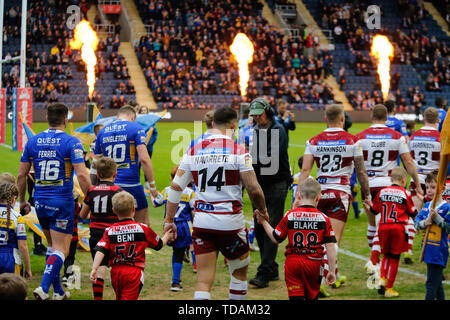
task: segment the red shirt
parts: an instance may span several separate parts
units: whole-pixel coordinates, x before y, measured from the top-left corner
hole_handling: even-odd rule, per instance
[[[95,249],[109,256],[109,266],[122,265],[127,265],[139,267],[144,269],[145,265],[145,249],[148,247],[158,250],[162,248],[162,241],[158,235],[148,226],[130,219],[124,219],[106,229],[102,238],[97,244]]]
[[[373,205],[371,208],[372,213],[376,214],[381,213],[382,215],[379,224],[398,223],[406,224],[409,220],[409,216],[415,216],[417,212],[411,196],[410,192],[403,188],[397,185],[392,185],[392,186],[384,188],[379,192],[373,201]]]
[[[315,260],[323,259],[324,251],[324,243],[337,242],[329,218],[314,207],[310,206],[301,206],[287,212],[275,229],[273,233],[274,238],[280,243],[287,237],[289,242],[286,247],[285,255],[294,254],[306,254],[308,258]]]
[[[91,187],[87,193],[85,198],[84,203],[89,206],[91,212],[90,227],[91,228],[105,229],[110,226],[114,223],[118,222],[118,218],[114,213],[112,209],[112,197],[117,193],[123,190],[119,186],[115,185],[111,182],[105,181],[101,181],[99,185]]]

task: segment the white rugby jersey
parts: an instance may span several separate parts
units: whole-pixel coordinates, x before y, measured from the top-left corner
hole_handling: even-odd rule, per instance
[[[189,149],[182,159],[179,168],[191,173],[196,186],[195,193],[194,217],[193,226],[195,228],[210,230],[231,231],[236,231],[245,228],[242,197],[242,184],[240,178],[240,173],[246,171],[253,170],[251,157],[247,150],[241,145],[236,144],[232,139],[225,135],[218,134],[214,134],[202,140]]]
[[[409,143],[409,148],[418,172],[419,180],[421,184],[425,184],[425,179],[427,174],[439,169],[440,163],[440,154],[441,150],[440,133],[436,128],[425,126],[420,129],[411,135]]]
[[[369,188],[390,186],[392,183],[390,178],[391,170],[397,166],[397,159],[399,155],[409,152],[409,150],[404,136],[399,132],[387,127],[386,125],[376,124],[361,132],[356,135],[361,143],[364,157],[364,162],[369,180]]]
[[[306,149],[304,155],[309,154],[313,155],[317,168],[317,181],[321,184],[322,191],[327,190],[338,190],[351,194],[350,183],[350,179],[353,172],[354,164],[354,158],[358,156],[362,156],[362,150],[357,138],[353,135],[340,128],[328,128],[323,132],[307,141]]]

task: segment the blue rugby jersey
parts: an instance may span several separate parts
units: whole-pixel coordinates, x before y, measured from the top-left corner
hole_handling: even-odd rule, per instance
[[[142,126],[137,123],[131,122],[126,120],[118,119],[101,129],[97,137],[94,151],[95,155],[103,155],[113,159],[117,165],[117,176],[114,184],[124,187],[131,187],[140,185],[140,167],[138,154],[136,148],[140,145],[145,145],[146,141],[146,134]]]
[[[406,136],[408,135],[404,121],[401,120],[393,116],[388,116],[388,118],[385,124],[386,124],[386,126],[399,132],[404,136]]]
[[[439,120],[438,131],[441,132],[442,130],[443,123],[447,114],[447,112],[443,109],[438,109],[439,116]]]
[[[51,199],[55,198],[62,199],[73,200],[73,176],[74,172],[72,164],[79,163],[84,163],[83,146],[77,138],[71,136],[63,131],[54,129],[48,129],[29,139],[25,147],[20,162],[30,162],[33,166],[35,173],[35,188],[34,199]]]
[[[195,193],[190,187],[186,187],[183,192],[176,213],[174,217],[174,222],[185,221],[192,221],[192,217],[193,217],[192,213],[194,209],[194,199]],[[170,187],[166,187],[162,192],[153,202],[155,206],[167,205],[167,198]]]

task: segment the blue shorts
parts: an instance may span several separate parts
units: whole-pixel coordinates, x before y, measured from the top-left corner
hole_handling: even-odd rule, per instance
[[[63,233],[72,235],[75,221],[75,204],[73,200],[49,199],[35,199],[35,207],[37,216],[42,229],[47,230],[51,229]]]
[[[130,193],[135,199],[135,207],[136,211],[137,211],[148,208],[148,204],[144,189],[142,185],[131,187],[126,187],[119,185],[121,184],[116,184],[119,186],[124,190]]]
[[[0,253],[0,274],[5,273],[15,273],[15,270],[16,266],[13,251],[10,247],[6,250],[1,250]]]
[[[180,248],[189,247],[192,243],[192,239],[190,229],[188,222],[189,221],[178,221],[180,222],[175,222],[175,224],[177,228],[177,237],[175,241],[171,243],[168,243],[169,246],[172,246],[176,248]]]

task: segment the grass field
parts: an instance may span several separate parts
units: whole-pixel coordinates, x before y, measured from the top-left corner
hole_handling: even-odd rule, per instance
[[[336,289],[328,288],[331,295],[327,300],[362,300],[385,299],[377,294],[376,290],[369,290],[366,286],[366,275],[364,271],[364,266],[369,256],[369,250],[366,239],[367,219],[364,214],[357,220],[351,208],[341,244],[339,258],[339,267],[340,273],[347,276],[348,282],[340,288]],[[145,283],[140,296],[141,300],[163,300],[192,299],[197,275],[192,271],[191,265],[185,263],[182,272],[183,291],[176,293],[170,292],[171,276],[171,260],[172,248],[165,247],[160,251],[147,255],[147,263],[145,271]],[[159,134],[153,153],[153,162],[156,182],[159,189],[164,189],[170,182],[170,171],[175,164],[170,161],[172,148],[180,142],[171,140],[174,129],[185,128],[193,133],[194,127],[192,123],[165,123],[157,124]],[[416,235],[414,247],[414,265],[405,265],[402,260],[394,287],[401,293],[398,299],[413,300],[423,300],[425,295],[425,282],[426,264],[417,262],[420,251],[420,235]],[[294,172],[298,172],[297,158],[303,154],[306,140],[325,129],[326,123],[297,123],[297,129],[290,133],[289,159]],[[280,280],[272,282],[268,288],[256,289],[249,285],[247,299],[269,300],[288,299],[285,286],[283,272],[285,242],[279,248],[277,259],[280,267]],[[71,300],[92,300],[91,286],[89,275],[92,260],[89,252],[77,251],[75,264],[80,266],[82,275],[81,290],[71,290]],[[212,299],[228,299],[229,273],[220,254],[217,265],[217,272],[212,293]],[[20,152],[14,152],[0,145],[0,172],[8,171],[17,176],[20,156]],[[39,285],[44,269],[44,257],[31,255],[33,278],[29,283],[29,298],[33,299],[32,291]],[[149,211],[151,227],[157,232],[161,234],[164,211],[163,207],[155,209],[151,207]],[[252,252],[249,270],[249,279],[256,274],[256,269],[260,261],[258,252]],[[105,300],[116,299],[108,277],[105,283]],[[252,215],[250,202],[246,194],[244,198],[246,219],[250,220]],[[366,128],[370,125],[355,123],[349,131],[354,134]],[[33,126],[34,131],[39,132],[46,129],[46,124],[36,123]],[[291,207],[291,191],[286,200],[286,209]],[[31,233],[28,241],[31,252],[33,245]],[[445,284],[446,294],[450,295],[449,286]],[[450,280],[450,274],[446,271],[446,278]],[[75,123],[75,128],[83,124]],[[7,143],[12,138],[7,137]],[[361,260],[361,256],[367,259]]]

